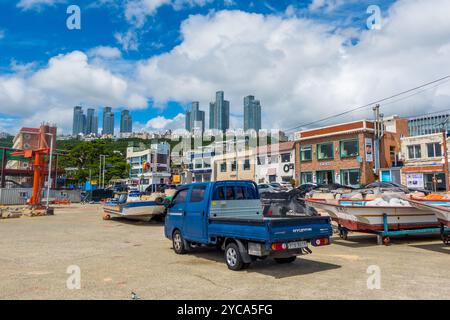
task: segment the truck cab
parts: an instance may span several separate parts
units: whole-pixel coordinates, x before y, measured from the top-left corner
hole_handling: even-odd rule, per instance
[[[329,244],[331,233],[330,219],[326,217],[305,215],[301,217],[264,217],[257,186],[253,181],[216,181],[218,182],[195,183],[180,187],[168,205],[165,223],[165,236],[173,241],[173,250],[178,254],[183,254],[188,252],[196,246],[214,246],[225,250],[225,260],[229,268],[233,270],[238,270],[249,266],[251,262],[257,259],[263,259],[270,256],[280,263],[293,262],[297,255],[311,253],[307,243],[314,245]]]

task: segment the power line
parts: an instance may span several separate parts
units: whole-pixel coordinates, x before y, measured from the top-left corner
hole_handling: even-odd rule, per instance
[[[294,127],[287,129],[286,132],[292,131],[301,127],[307,126],[321,122],[353,112],[357,110],[363,109],[382,102],[398,97],[403,95],[417,90],[428,86],[432,84],[439,83],[435,86],[431,87],[434,88],[446,82],[438,83],[444,80],[449,79],[445,82],[450,81],[450,75],[446,76],[415,87],[395,94],[388,97],[383,98],[351,109],[340,113],[336,114],[317,120],[308,123],[304,123]],[[428,88],[420,92],[431,89],[432,88]],[[408,96],[408,98],[416,94],[415,94]],[[389,104],[394,102],[390,102]]]

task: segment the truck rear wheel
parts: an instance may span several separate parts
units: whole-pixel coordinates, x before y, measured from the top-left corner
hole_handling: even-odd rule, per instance
[[[291,256],[293,257],[281,258],[274,258],[274,259],[277,263],[282,264],[291,263],[295,261],[297,257],[295,256]]]
[[[227,265],[230,270],[236,271],[240,270],[249,266],[249,264],[244,262],[240,253],[239,250],[238,246],[234,243],[230,243],[226,246],[224,256],[225,254],[225,260]]]
[[[176,230],[173,234],[172,239],[173,245],[173,249],[176,254],[184,254],[188,251],[187,250],[185,246],[185,242],[179,230]]]

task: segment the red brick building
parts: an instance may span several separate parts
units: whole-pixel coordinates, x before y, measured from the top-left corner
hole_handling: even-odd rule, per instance
[[[375,156],[374,149],[374,122],[366,120],[357,121],[301,131],[295,134],[296,146],[296,179],[299,184],[310,182],[317,183],[338,183],[358,187],[377,180],[374,171]],[[386,130],[380,144],[380,168],[390,168],[400,150],[400,137],[408,135],[406,119],[394,118],[395,125],[390,127],[391,132]]]

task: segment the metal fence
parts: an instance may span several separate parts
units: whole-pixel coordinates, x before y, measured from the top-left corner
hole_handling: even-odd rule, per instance
[[[26,205],[27,201],[31,196],[32,192],[32,188],[0,188],[0,205]],[[81,190],[50,190],[50,194],[49,199],[53,200],[56,199],[60,200],[63,199],[70,199],[71,202],[76,203],[81,201]],[[43,195],[42,197],[45,203],[46,195],[46,190],[43,190]]]

